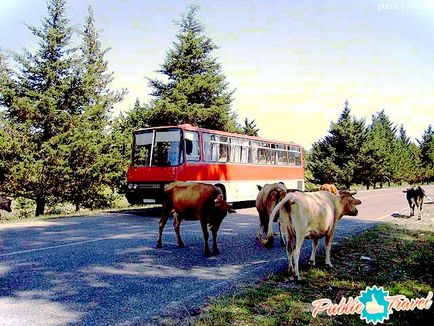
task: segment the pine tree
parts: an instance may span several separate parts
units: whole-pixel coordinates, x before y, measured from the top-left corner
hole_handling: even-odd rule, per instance
[[[405,130],[402,124],[401,125],[399,131],[396,147],[394,161],[395,171],[394,180],[400,184],[404,181],[408,183],[414,183],[416,179],[417,175],[417,165],[416,158],[414,152],[414,146],[407,135]]]
[[[249,122],[247,117],[244,121],[244,125],[242,128],[242,133],[246,135],[253,136],[258,136],[259,128],[258,129],[255,123],[255,119]]]
[[[361,170],[361,148],[366,138],[365,123],[363,119],[359,120],[351,116],[351,111],[346,100],[344,109],[335,123],[331,123],[329,134],[325,136],[323,140],[314,143],[310,155],[311,159],[309,167],[312,172],[315,183],[332,182],[350,189],[351,184],[360,182],[359,178]]]
[[[419,156],[421,172],[421,178],[420,176],[421,181],[425,182],[429,182],[434,180],[434,131],[430,123],[427,128],[422,135],[422,139],[417,141],[419,145]]]
[[[5,117],[8,137],[20,140],[11,164],[12,169],[5,181],[11,194],[28,198],[36,201],[36,215],[44,214],[46,204],[59,199],[63,189],[62,161],[58,156],[58,142],[61,135],[72,127],[72,117],[76,108],[70,105],[71,94],[75,80],[73,69],[75,62],[72,56],[73,50],[70,45],[72,30],[66,17],[66,0],[50,0],[47,5],[48,9],[47,17],[43,21],[41,28],[29,27],[31,33],[39,39],[39,48],[34,54],[29,51],[14,55],[18,72],[13,73],[13,83],[1,82],[1,100],[6,107]]]
[[[150,111],[149,107],[145,104],[146,105],[141,105],[139,99],[137,98],[133,108],[127,114],[122,120],[123,128],[126,131],[130,133],[136,129],[149,127],[148,123]]]
[[[153,90],[151,95],[155,98],[151,105],[148,122],[151,126],[179,124],[188,123],[199,126],[214,129],[233,131],[237,130],[236,116],[231,109],[233,91],[228,90],[228,84],[225,77],[221,71],[221,66],[212,55],[212,51],[217,48],[210,38],[206,36],[204,27],[196,18],[197,7],[192,6],[178,23],[179,29],[174,47],[168,51],[166,58],[159,72],[165,77],[165,81],[148,79],[150,86]]]
[[[92,208],[108,206],[114,197],[110,189],[111,184],[122,175],[119,165],[121,165],[121,158],[118,152],[112,149],[111,138],[107,130],[109,123],[110,111],[114,103],[122,99],[125,92],[113,92],[108,87],[113,78],[113,73],[108,73],[108,62],[103,58],[108,49],[102,50],[98,32],[95,26],[95,21],[92,9],[90,6],[86,20],[81,49],[82,54],[78,87],[79,95],[77,104],[80,108],[81,114],[77,115],[74,128],[67,133],[63,139],[62,154],[67,166],[66,180],[67,186],[63,198],[71,202],[75,205],[76,210],[83,206]]]
[[[368,136],[364,148],[364,159],[365,167],[369,169],[369,174],[364,176],[365,184],[372,183],[375,187],[378,182],[381,185],[385,182],[389,183],[394,180],[397,173],[397,147],[396,128],[387,116],[383,110],[372,116],[372,121],[368,129]]]

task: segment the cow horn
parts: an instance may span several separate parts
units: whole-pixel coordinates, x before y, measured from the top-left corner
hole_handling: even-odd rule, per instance
[[[356,193],[357,195],[357,190],[352,191],[348,190],[340,190],[339,193],[340,195],[349,194],[349,195],[354,196]]]

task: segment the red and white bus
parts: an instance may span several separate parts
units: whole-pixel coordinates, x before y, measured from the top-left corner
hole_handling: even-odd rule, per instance
[[[283,182],[289,188],[304,190],[304,177],[303,158],[301,146],[294,143],[269,140],[261,138],[195,127],[188,125],[179,125],[139,129],[133,133],[132,163],[128,170],[128,180],[126,196],[130,204],[153,203],[161,202],[163,190],[166,185],[174,181],[193,181],[219,185],[223,190],[228,202],[233,202],[255,200],[258,192],[256,185],[262,185],[266,183]]]

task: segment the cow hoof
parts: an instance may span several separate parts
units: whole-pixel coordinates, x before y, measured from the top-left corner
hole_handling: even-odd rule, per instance
[[[331,264],[326,264],[326,268],[329,269],[333,269],[333,265],[330,263]]]
[[[314,260],[309,260],[308,264],[313,267],[317,264],[316,263]]]
[[[213,255],[215,256],[219,256],[220,254],[220,253],[219,249],[213,249]]]
[[[185,244],[183,242],[179,242],[177,245],[179,246],[177,247],[184,248],[185,248]]]
[[[421,220],[421,217],[419,217],[418,220]]]
[[[162,247],[162,243],[157,243],[156,248],[157,249],[161,249]]]
[[[212,256],[211,252],[208,250],[209,251],[205,251],[205,256],[208,258]]]
[[[297,283],[298,283],[302,282],[302,278],[299,276],[295,276],[294,278],[294,282]]]

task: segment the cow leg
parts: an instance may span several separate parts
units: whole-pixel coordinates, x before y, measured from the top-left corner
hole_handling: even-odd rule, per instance
[[[325,264],[330,268],[334,267],[333,266],[331,263],[330,256],[331,249],[334,232],[327,234],[325,238],[325,249],[326,257]]]
[[[296,241],[295,248],[293,252],[293,256],[295,271],[295,281],[299,281],[302,279],[301,278],[299,274],[299,261],[301,248],[305,237],[301,236],[301,232],[296,232]]]
[[[162,247],[162,233],[165,226],[167,222],[168,218],[168,214],[167,210],[163,209],[163,213],[159,223],[159,230],[157,240],[157,244],[156,248],[159,249],[163,248]]]
[[[293,258],[293,252],[294,248],[293,243],[293,239],[289,239],[289,238],[285,240],[287,240],[286,247],[287,254],[288,260],[288,271],[290,275],[291,279],[294,275],[294,271]]]
[[[280,243],[282,247],[285,246],[285,240],[282,233],[281,225],[282,225],[279,219],[278,223],[279,229]]]
[[[318,246],[319,241],[318,238],[313,238],[312,241],[312,250],[309,262],[312,266],[315,266],[316,262],[316,253]]]
[[[178,214],[174,213],[173,216],[174,216],[174,220],[173,224],[176,236],[177,243],[179,247],[185,247],[185,245],[180,236],[180,225],[182,220],[183,219],[179,218]]]
[[[204,245],[205,255],[206,257],[210,257],[211,255],[211,251],[210,251],[208,243],[209,235],[207,224],[207,222],[202,220],[201,221],[201,226],[203,233],[204,241]]]
[[[262,213],[260,215],[259,221],[260,219],[260,223],[258,231],[258,238],[260,239],[264,238],[262,237],[267,234],[268,230],[268,219],[266,214]]]
[[[415,204],[413,203],[410,204],[410,210],[411,208],[410,213],[410,217],[414,216],[414,214]]]
[[[218,256],[220,253],[217,244],[217,234],[219,227],[220,226],[215,226],[214,224],[211,228],[212,235],[213,239],[213,255]]]
[[[418,220],[421,220],[421,216],[422,204],[424,203],[420,202],[418,206],[419,211],[418,212]]]

